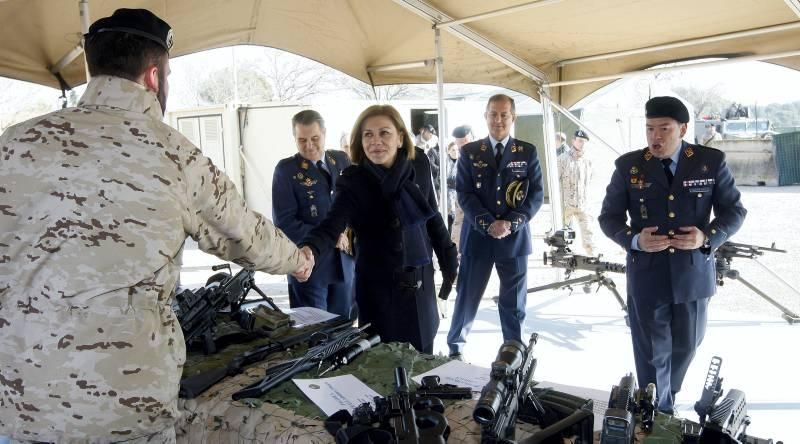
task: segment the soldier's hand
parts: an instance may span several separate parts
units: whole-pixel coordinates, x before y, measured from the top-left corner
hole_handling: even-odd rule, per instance
[[[304,246],[304,247],[300,249],[301,263],[297,270],[292,274],[298,281],[303,282],[308,280],[312,272],[313,268],[315,264],[313,253],[308,246]]]
[[[638,245],[641,250],[647,252],[658,252],[664,250],[670,246],[670,240],[668,236],[664,235],[657,235],[656,232],[659,227],[656,226],[652,227],[646,227],[641,230],[638,240]]]
[[[489,235],[496,239],[501,239],[507,236],[511,233],[510,229],[511,225],[509,221],[499,220],[495,220],[489,227],[488,231]]]
[[[705,243],[705,234],[698,228],[694,226],[686,226],[678,228],[682,233],[674,235],[670,241],[670,245],[677,249],[686,250],[691,250],[699,248]]]

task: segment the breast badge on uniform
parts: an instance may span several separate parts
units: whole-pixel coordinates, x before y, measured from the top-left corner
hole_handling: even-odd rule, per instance
[[[315,180],[310,179],[312,178],[307,177],[306,177],[302,184],[303,185],[307,187],[310,187],[314,185],[319,181]]]
[[[315,205],[311,205],[310,208],[310,213],[311,217],[317,217],[318,215],[318,211],[316,206]]]
[[[703,165],[701,168],[701,170],[703,173],[707,173],[709,171],[709,167],[707,165]]]
[[[529,186],[529,179],[523,180],[515,180],[510,183],[506,189],[506,193],[505,197],[506,203],[509,208],[517,208],[524,200],[527,195]]]
[[[489,165],[487,163],[481,160],[477,161],[479,162],[473,162],[473,166],[476,168],[483,169],[481,168],[485,168]]]
[[[630,174],[633,175],[639,174],[638,173],[639,171],[637,167],[636,166],[632,166],[630,170]]]

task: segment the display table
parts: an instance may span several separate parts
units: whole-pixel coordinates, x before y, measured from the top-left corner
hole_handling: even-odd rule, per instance
[[[273,389],[264,397],[258,400],[232,401],[231,394],[262,378],[266,367],[301,354],[302,350],[275,355],[269,360],[246,369],[244,373],[222,381],[195,399],[178,401],[183,414],[176,426],[178,443],[333,443],[334,439],[323,426],[326,415],[307,399],[292,381],[287,381]],[[448,357],[422,355],[406,344],[391,343],[379,345],[360,356],[350,365],[329,373],[324,376],[352,374],[383,396],[394,391],[394,369],[400,365],[407,370],[409,379],[448,362]],[[471,417],[476,400],[446,401],[445,413],[450,427],[449,443],[478,443],[480,439],[480,427]],[[230,347],[220,354],[209,356],[190,355],[187,360],[187,372],[192,375],[200,370],[222,366],[230,357],[254,347],[252,342],[246,346],[238,345]],[[638,434],[637,441],[656,443],[680,443],[680,421],[660,414],[653,435]],[[518,424],[517,439],[522,440],[536,430],[535,426]],[[298,375],[298,378],[315,378],[317,373],[313,371]],[[595,422],[599,425],[603,417],[595,417]],[[594,440],[599,443],[599,433]]]

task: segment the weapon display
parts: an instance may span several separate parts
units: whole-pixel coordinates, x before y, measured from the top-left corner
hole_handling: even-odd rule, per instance
[[[721,357],[713,356],[711,361],[700,400],[696,402],[694,408],[700,419],[699,427],[693,427],[691,423],[684,425],[684,442],[718,444],[772,444],[773,440],[754,437],[746,435],[746,429],[750,422],[747,410],[744,392],[734,389],[729,390],[726,396],[722,398],[723,393],[722,384],[723,378],[718,377],[722,362]]]
[[[521,408],[528,410],[540,423],[544,422],[545,410],[531,388],[531,384],[537,361],[533,356],[533,348],[538,340],[538,334],[532,333],[528,346],[514,340],[506,340],[500,348],[491,369],[490,380],[483,389],[473,412],[473,419],[481,425],[481,442],[502,442],[514,439],[517,417]]]
[[[353,327],[345,328],[330,335],[320,344],[309,348],[303,356],[266,369],[265,378],[236,392],[232,396],[233,400],[239,400],[245,398],[259,398],[276,386],[299,373],[309,370],[315,367],[319,368],[324,361],[332,359],[339,352],[357,343],[362,339],[362,331],[368,328],[370,323],[359,328]]]
[[[610,272],[623,274],[627,271],[624,264],[602,261],[600,256],[593,257],[574,254],[570,247],[575,237],[575,231],[567,228],[555,231],[544,238],[545,243],[551,247],[551,251],[543,253],[543,264],[565,269],[565,280],[527,289],[527,294],[545,290],[567,288],[572,290],[573,285],[583,284],[584,292],[589,293],[593,284],[598,284],[598,288],[605,287],[612,293],[623,311],[627,312],[627,305],[619,293],[613,280],[607,277],[606,273]],[[572,273],[580,270],[592,273],[578,278],[571,278]],[[629,320],[625,315],[626,325]]]
[[[634,433],[637,418],[644,433],[651,433],[656,413],[656,386],[651,382],[645,389],[637,388],[634,376],[630,373],[621,378],[619,385],[613,386],[609,399],[608,407],[605,413],[600,440],[601,444],[630,444],[634,442]]]
[[[191,399],[201,394],[226,377],[240,374],[248,366],[264,360],[271,355],[286,350],[304,342],[315,343],[319,337],[326,337],[343,328],[351,325],[353,321],[339,317],[318,325],[319,327],[284,337],[270,340],[268,344],[260,346],[234,357],[226,366],[214,369],[195,375],[183,378],[180,383],[179,397],[186,399]]]
[[[214,338],[218,315],[225,312],[246,331],[253,331],[255,326],[255,317],[250,313],[241,309],[250,290],[255,290],[261,297],[275,312],[282,315],[284,325],[292,325],[287,315],[283,314],[271,299],[255,285],[254,270],[243,269],[233,276],[229,264],[224,264],[211,267],[214,272],[227,267],[229,273],[217,273],[208,280],[206,286],[194,291],[186,290],[176,295],[174,308],[188,349],[200,342],[206,354],[217,352],[217,347]]]
[[[800,292],[779,276],[763,264],[756,259],[761,256],[766,252],[772,252],[787,253],[787,251],[775,248],[774,242],[771,247],[764,247],[740,243],[736,243],[728,241],[722,244],[715,252],[717,285],[723,287],[725,278],[737,280],[764,299],[777,308],[782,311],[782,317],[790,324],[800,322],[800,316],[770,297],[763,291],[741,276],[739,272],[731,268],[731,264],[734,258],[743,258],[750,259],[759,265],[776,280],[783,283],[787,287],[792,290],[795,295],[800,296]]]
[[[336,353],[330,360],[332,364],[318,375],[321,377],[332,370],[338,369],[350,363],[363,352],[380,343],[381,339],[379,335],[374,335],[370,337],[362,339]]]
[[[369,403],[362,404],[355,409],[352,415],[346,410],[341,410],[330,416],[326,422],[326,427],[336,438],[337,443],[361,442],[412,443],[445,443],[450,434],[450,427],[444,413],[444,405],[441,399],[470,399],[472,395],[471,388],[439,384],[439,377],[434,375],[424,377],[420,388],[415,392],[409,392],[407,373],[403,367],[397,367],[394,372],[395,380],[395,391],[385,397],[374,397],[375,408]]]

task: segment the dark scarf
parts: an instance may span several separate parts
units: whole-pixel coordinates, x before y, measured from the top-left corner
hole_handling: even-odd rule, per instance
[[[376,165],[367,159],[362,164],[364,168],[378,180],[383,198],[390,201],[400,221],[403,247],[403,266],[408,267],[418,267],[431,263],[430,248],[430,242],[426,227],[427,221],[435,215],[435,210],[431,208],[429,204],[414,181],[415,173],[412,164],[407,158],[406,149],[399,148],[394,164],[389,169]]]

